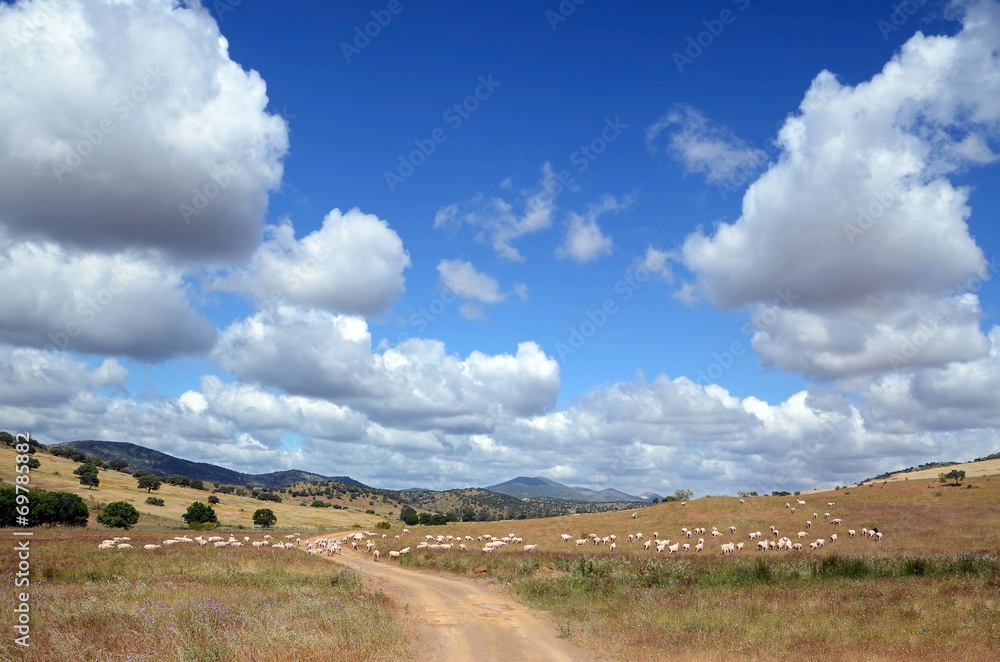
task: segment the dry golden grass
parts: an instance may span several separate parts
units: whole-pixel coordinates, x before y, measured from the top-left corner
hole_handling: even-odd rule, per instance
[[[80,661],[171,660],[196,661],[350,660],[379,661],[411,658],[403,613],[386,595],[365,589],[356,572],[296,550],[200,547],[190,544],[152,551],[141,550],[142,544],[163,542],[163,533],[131,531],[132,550],[97,550],[96,545],[106,534],[98,530],[38,529],[31,541],[31,644],[27,652],[13,642],[13,565],[3,569],[0,629],[9,634],[0,640],[0,660]]]
[[[79,478],[72,473],[80,464],[69,459],[42,453],[35,453],[41,464],[40,468],[31,471],[31,486],[47,490],[73,493],[81,496],[90,506],[118,501],[130,502],[140,513],[138,529],[159,528],[171,528],[183,526],[182,516],[193,501],[207,502],[210,492],[175,486],[165,483],[157,491],[149,493],[136,487],[138,481],[127,474],[103,469],[99,471],[100,484],[98,488],[90,489],[79,484]],[[381,506],[382,513],[374,515],[363,513],[368,509],[380,510],[365,503],[333,502],[353,510],[302,507],[299,500],[284,495],[282,504],[233,495],[217,494],[221,502],[213,506],[221,526],[252,528],[252,516],[256,509],[270,508],[278,518],[278,525],[287,528],[314,528],[318,530],[345,527],[371,527],[388,516],[386,506]],[[15,450],[0,445],[0,478],[7,484],[14,483]],[[150,495],[164,500],[165,506],[152,506],[145,502]],[[93,511],[89,526],[101,526],[95,522]]]
[[[484,577],[501,583],[526,604],[550,610],[566,636],[613,659],[780,660],[791,656],[827,660],[912,660],[939,656],[961,661],[1000,660],[1000,476],[972,479],[978,490],[939,485],[936,480],[907,481],[805,494],[806,506],[796,505],[796,496],[745,498],[713,497],[640,509],[636,520],[630,511],[526,521],[451,524],[440,527],[410,527],[414,535],[392,546],[412,545],[426,533],[458,535],[517,535],[541,548],[536,556],[509,547],[492,554],[451,552],[411,554],[404,564]],[[807,541],[836,532],[841,540],[812,553],[756,552],[750,547],[729,558],[719,555],[720,542],[744,541],[751,530],[768,534],[771,525],[795,541],[798,530],[810,532]],[[641,543],[627,543],[628,532],[681,541],[680,528],[714,527],[725,533],[717,540],[706,534],[705,552],[670,555],[643,550]],[[561,533],[584,539],[589,533],[618,535],[618,550],[612,554],[607,547],[560,542]],[[882,542],[848,538],[847,530],[875,526],[886,535]],[[822,517],[827,511],[844,522],[835,527]],[[804,523],[815,511],[820,516],[808,530]],[[793,515],[784,503],[797,507]]]

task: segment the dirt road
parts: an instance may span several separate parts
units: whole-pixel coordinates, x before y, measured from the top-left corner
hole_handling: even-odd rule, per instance
[[[599,659],[558,637],[556,630],[544,613],[526,608],[513,602],[494,587],[463,578],[400,568],[397,561],[391,561],[385,556],[376,564],[369,555],[354,551],[346,547],[343,554],[331,560],[361,569],[374,587],[381,588],[401,605],[407,605],[419,624],[421,639],[419,646],[420,660],[432,659],[438,662],[566,662],[589,661]]]

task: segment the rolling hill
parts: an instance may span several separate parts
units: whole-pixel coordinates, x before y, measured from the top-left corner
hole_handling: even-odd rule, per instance
[[[360,482],[346,476],[329,477],[297,470],[288,470],[262,474],[246,474],[207,463],[189,461],[131,443],[123,442],[85,440],[62,443],[55,445],[74,449],[107,462],[118,458],[127,462],[131,471],[139,470],[165,477],[176,475],[221,484],[244,486],[256,486],[268,488],[285,487],[304,482],[315,481],[332,481],[361,486]]]
[[[598,503],[621,502],[639,502],[648,503],[652,500],[627,494],[610,488],[598,491],[587,488],[571,487],[543,477],[528,477],[520,476],[505,482],[485,488],[490,491],[521,498],[537,498],[541,497]]]

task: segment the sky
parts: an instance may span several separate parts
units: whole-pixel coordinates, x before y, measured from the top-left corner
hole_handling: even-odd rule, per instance
[[[571,485],[665,494],[688,488],[697,495],[825,488],[929,461],[966,460],[1000,451],[1000,229],[1000,3],[993,0],[807,3],[777,8],[755,0],[717,0],[699,3],[577,0],[474,3],[397,0],[279,3],[256,0],[5,0],[0,8],[0,427],[49,443],[86,439],[124,441],[250,473],[295,469],[352,477],[374,487],[451,489],[540,475]]]

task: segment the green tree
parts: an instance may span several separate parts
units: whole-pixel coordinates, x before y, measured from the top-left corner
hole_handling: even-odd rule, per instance
[[[124,501],[117,501],[109,504],[98,514],[97,521],[102,524],[111,528],[117,528],[130,529],[136,524],[139,518],[139,513],[132,505]]]
[[[262,509],[259,509],[254,512],[252,520],[254,525],[264,528],[271,528],[275,525],[277,518],[271,509],[266,508]]]
[[[74,475],[80,476],[80,484],[88,486],[88,489],[99,486],[100,482],[98,475],[98,467],[92,464],[82,464],[74,471]]]
[[[674,496],[676,500],[683,501],[687,501],[693,497],[693,491],[683,489],[675,490]]]
[[[173,485],[178,486],[186,487],[190,485],[191,479],[185,476],[177,475],[176,474],[166,479],[166,483],[167,482]]]
[[[214,494],[209,496],[207,500],[208,500],[209,504],[216,504],[220,503],[220,498],[215,495]]]
[[[82,498],[77,495],[63,492],[44,492],[32,495],[31,516],[33,524],[51,524],[86,527],[89,516],[89,511]]]
[[[187,487],[198,490],[207,491],[207,488],[202,480],[198,479],[191,479],[190,483]]]
[[[194,502],[188,508],[182,518],[189,526],[194,524],[219,523],[214,509],[210,506],[201,502]]]
[[[154,490],[158,490],[161,486],[162,482],[157,476],[150,474],[143,474],[138,478],[137,485],[137,489],[147,489],[147,494]]]
[[[107,465],[110,469],[121,472],[121,471],[129,466],[128,462],[121,459],[114,459],[109,461]]]
[[[411,507],[407,506],[401,509],[399,519],[409,526],[418,524],[419,518],[416,510]]]
[[[151,497],[147,497],[146,502],[147,504],[155,506],[163,506],[166,504],[162,498],[158,498],[150,496]]]
[[[37,458],[31,457],[28,460],[27,465],[31,470],[36,469],[40,467],[40,462]]]
[[[952,470],[945,475],[945,479],[954,480],[956,486],[960,485],[961,481],[965,479],[966,473],[964,470]]]

